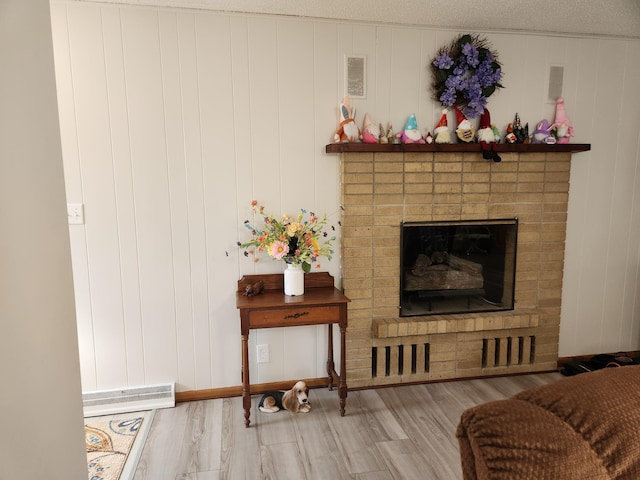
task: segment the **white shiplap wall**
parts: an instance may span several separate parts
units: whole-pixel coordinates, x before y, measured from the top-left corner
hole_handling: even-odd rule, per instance
[[[250,216],[249,202],[256,197],[271,211],[292,213],[303,207],[339,217],[339,157],[322,153],[336,126],[337,105],[342,97],[344,53],[367,55],[367,99],[354,100],[360,123],[366,111],[377,121],[401,127],[410,113],[416,114],[420,128],[431,130],[440,117],[440,107],[430,99],[428,63],[437,49],[460,32],[434,29],[145,7],[53,2],[52,16],[61,126],[68,202],[85,204],[86,225],[70,226],[84,390],[177,381],[179,391],[240,385],[239,317],[235,308],[235,283],[242,274],[280,271],[281,265],[267,260],[255,264],[241,255],[235,243],[247,238],[241,222]],[[493,122],[504,128],[517,111],[531,129],[541,118],[553,119],[554,105],[546,100],[549,65],[565,66],[565,103],[576,130],[575,143],[592,143],[592,151],[576,155],[573,162],[560,354],[568,355],[640,348],[639,264],[640,180],[636,174],[640,136],[640,41],[632,40],[485,32],[505,67],[504,88],[489,101]],[[254,332],[250,338],[253,364],[256,343],[270,344],[271,362],[252,366],[252,382],[324,376],[325,329],[302,327]],[[339,256],[321,266],[339,279]]]

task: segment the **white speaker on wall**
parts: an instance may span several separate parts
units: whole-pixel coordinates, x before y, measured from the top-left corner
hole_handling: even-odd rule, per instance
[[[548,98],[548,102],[556,102],[557,98],[561,97],[563,94],[563,87],[564,67],[557,65],[550,65],[549,68]]]

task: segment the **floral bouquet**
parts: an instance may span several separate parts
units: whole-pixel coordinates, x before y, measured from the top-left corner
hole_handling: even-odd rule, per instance
[[[475,118],[481,115],[485,108],[488,98],[499,88],[504,88],[500,83],[502,76],[501,64],[498,62],[497,53],[490,51],[486,40],[476,35],[465,34],[456,39],[449,45],[440,49],[432,63],[433,79],[432,86],[435,100],[439,101],[444,107],[458,107],[467,118]]]
[[[333,252],[331,248],[331,242],[335,240],[335,236],[329,237],[327,232],[323,231],[327,224],[327,218],[326,214],[320,219],[312,212],[301,209],[297,216],[292,217],[284,213],[280,219],[271,214],[264,214],[264,207],[254,200],[252,203],[253,211],[262,217],[264,224],[262,229],[253,226],[249,220],[245,220],[244,226],[252,232],[252,239],[244,243],[238,242],[238,246],[246,249],[243,255],[247,256],[265,252],[275,260],[282,260],[290,264],[301,264],[303,271],[309,273],[311,269],[311,264],[317,261],[319,257],[324,256],[331,260]],[[258,261],[257,256],[253,261]]]

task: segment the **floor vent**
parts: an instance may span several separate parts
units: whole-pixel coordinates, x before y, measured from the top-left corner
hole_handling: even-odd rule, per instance
[[[429,343],[413,343],[411,344],[405,344],[386,346],[376,346],[372,347],[372,377],[376,377],[402,375],[408,375],[421,373],[425,373],[429,371]]]
[[[84,416],[87,417],[112,414],[117,413],[150,410],[161,408],[169,408],[175,406],[175,384],[167,384],[109,390],[97,391],[83,393],[83,400]]]
[[[518,336],[516,337],[486,338],[483,341],[482,358],[482,368],[503,367],[513,365],[533,364],[535,357],[535,336]]]

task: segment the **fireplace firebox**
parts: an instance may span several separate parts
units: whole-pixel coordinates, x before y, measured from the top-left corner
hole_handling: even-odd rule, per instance
[[[403,222],[401,226],[400,317],[428,315],[514,310],[517,234],[518,218],[511,219],[437,222]]]

